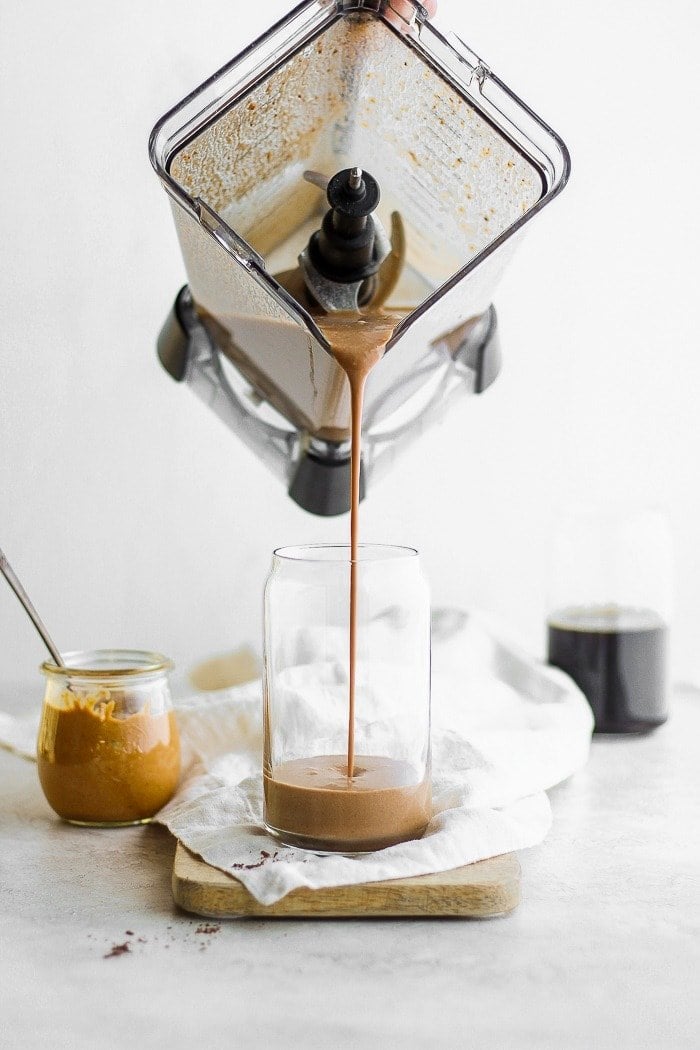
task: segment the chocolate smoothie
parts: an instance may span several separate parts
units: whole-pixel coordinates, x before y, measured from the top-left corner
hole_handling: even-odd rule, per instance
[[[355,756],[355,716],[359,519],[362,413],[365,383],[371,370],[381,359],[401,313],[376,307],[357,312],[322,313],[308,301],[297,270],[277,277],[316,315],[315,320],[329,342],[333,356],[347,376],[351,394],[351,517],[349,602],[349,673],[347,755],[318,756],[286,762],[265,773],[264,780],[266,824],[287,842],[306,848],[346,852],[366,852],[421,836],[430,820],[431,790],[428,777],[416,782],[417,771],[405,762],[382,756]]]
[[[358,555],[362,412],[365,383],[371,370],[382,357],[396,322],[392,315],[378,312],[367,315],[343,314],[327,315],[317,321],[331,344],[333,355],[348,378],[351,394],[351,521],[349,639],[349,692],[347,774],[352,779],[354,770],[354,748],[357,618],[357,559]]]
[[[381,849],[421,835],[430,819],[431,797],[429,780],[415,783],[415,770],[407,763],[381,756],[356,756],[353,777],[348,777],[346,755],[328,755],[290,761],[277,765],[273,777],[265,777],[266,820],[268,824],[279,832],[284,841],[300,847],[332,851],[363,852]]]

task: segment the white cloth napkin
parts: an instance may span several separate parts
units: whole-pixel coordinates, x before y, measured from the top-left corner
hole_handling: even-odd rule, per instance
[[[183,779],[175,796],[157,816],[185,846],[211,864],[237,877],[259,902],[270,905],[297,887],[320,888],[437,872],[536,844],[545,838],[552,819],[546,790],[580,769],[587,761],[593,722],[587,700],[567,676],[536,661],[499,637],[484,620],[458,611],[446,610],[433,614],[433,816],[423,838],[360,857],[320,856],[280,845],[262,827],[261,728],[261,683],[256,682],[221,692],[196,696],[177,707],[183,745]],[[300,680],[310,684],[315,673],[330,673],[313,665],[313,638],[307,638]],[[0,715],[0,738],[21,752],[21,734]],[[311,713],[300,708],[297,714],[300,725]],[[307,700],[314,691],[304,688]],[[35,735],[28,750],[33,753]]]

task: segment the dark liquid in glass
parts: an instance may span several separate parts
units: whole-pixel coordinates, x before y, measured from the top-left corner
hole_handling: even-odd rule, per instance
[[[609,606],[595,607],[571,607],[554,612],[548,619],[548,662],[569,674],[585,694],[593,710],[596,732],[639,732],[658,726],[667,719],[667,658],[668,628],[662,619],[651,610]]]

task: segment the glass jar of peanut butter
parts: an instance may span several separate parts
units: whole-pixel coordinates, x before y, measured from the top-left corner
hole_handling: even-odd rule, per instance
[[[180,775],[179,735],[167,679],[173,664],[161,654],[129,650],[100,650],[64,654],[64,668],[48,660],[40,666],[47,680],[37,747],[38,773],[45,797],[56,813],[70,823],[89,826],[111,827],[147,823],[173,795]]]

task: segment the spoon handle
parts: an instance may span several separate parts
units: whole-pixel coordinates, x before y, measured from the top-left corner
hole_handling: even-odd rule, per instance
[[[61,667],[65,666],[62,658],[30,599],[1,549],[0,550],[0,571],[4,576],[30,618],[57,666]]]

